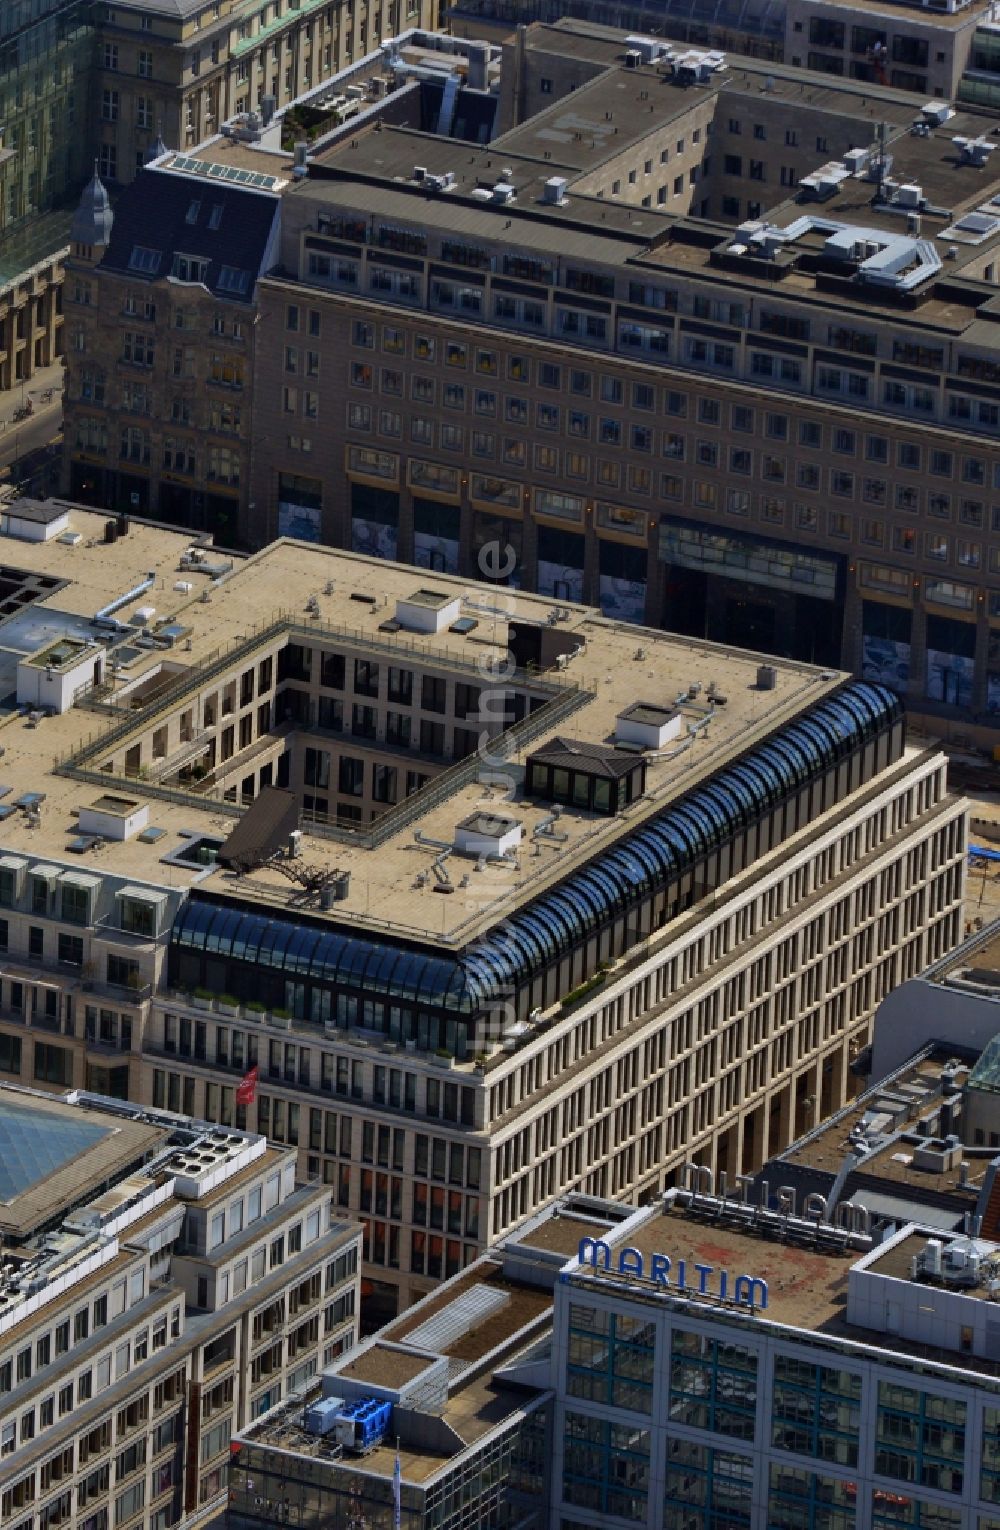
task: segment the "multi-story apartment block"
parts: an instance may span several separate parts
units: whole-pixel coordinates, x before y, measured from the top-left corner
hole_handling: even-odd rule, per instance
[[[355,1344],[360,1228],[332,1216],[329,1191],[296,1183],[295,1154],[260,1137],[75,1091],[60,1098],[4,1084],[0,1089],[0,1229],[0,1519],[7,1530],[63,1525],[73,1530],[156,1530],[203,1521],[224,1505],[232,1436]]]
[[[65,291],[67,382],[64,398],[64,429],[72,459],[69,489],[87,500],[137,513],[152,513],[195,527],[210,523],[223,539],[233,539],[241,482],[246,483],[251,437],[248,392],[256,333],[252,303],[257,276],[274,257],[279,195],[291,176],[288,156],[275,156],[266,173],[236,172],[252,185],[236,190],[226,175],[199,174],[215,167],[194,159],[190,175],[156,175],[156,223],[151,226],[127,193],[113,217],[99,179],[85,193],[73,225]]]
[[[189,155],[156,150],[140,180],[119,197],[113,219],[105,195],[92,185],[85,192],[73,226],[65,287],[67,384],[64,399],[66,488],[73,496],[115,510],[148,514],[176,524],[209,529],[227,545],[245,536],[253,457],[261,447],[251,429],[255,351],[259,322],[255,290],[260,273],[276,265],[281,198],[304,172],[282,144],[287,132],[281,112],[264,127],[243,115],[229,136],[215,136]],[[413,31],[399,41],[394,93],[385,110],[419,121],[423,95],[424,59],[438,65],[445,47],[465,76],[476,47]],[[302,384],[285,388],[284,404],[312,428],[322,341],[319,314],[303,310],[301,332],[285,346],[284,365],[301,350]],[[367,105],[369,93],[386,88],[385,61],[377,51],[349,70],[335,104],[319,90],[305,109],[320,124]],[[452,104],[452,125],[458,134],[490,130],[498,102],[483,61],[481,90],[462,89]],[[441,96],[444,74],[437,69],[437,95]]]
[[[961,927],[965,806],[947,795],[943,755],[905,745],[902,705],[886,687],[619,623],[587,608],[285,539],[251,559],[225,558],[164,528],[118,522],[58,503],[13,505],[5,519],[10,615],[0,622],[9,686],[22,704],[0,727],[9,797],[0,808],[0,934],[7,943],[0,985],[2,1072],[41,1086],[100,1088],[267,1136],[299,1151],[303,1176],[328,1186],[345,1214],[362,1218],[372,1312],[393,1312],[467,1264],[539,1203],[568,1189],[642,1200],[663,1190],[688,1155],[727,1172],[751,1171],[855,1092],[851,1069],[884,992],[952,945]],[[260,1071],[256,1103],[240,1105],[236,1086],[252,1066]]]

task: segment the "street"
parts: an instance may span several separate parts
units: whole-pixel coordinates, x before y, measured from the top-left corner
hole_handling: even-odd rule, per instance
[[[0,403],[0,483],[12,483],[25,492],[41,496],[55,491],[58,486],[62,423],[61,387],[63,371],[61,363],[37,373],[26,386],[17,385]],[[15,412],[30,399],[34,407],[32,417],[19,421],[14,420]],[[44,402],[44,394],[51,389],[51,399]]]

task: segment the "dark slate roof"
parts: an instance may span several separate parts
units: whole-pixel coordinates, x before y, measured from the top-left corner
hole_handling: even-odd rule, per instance
[[[556,736],[540,749],[528,756],[528,763],[538,763],[557,768],[576,769],[597,777],[616,780],[626,775],[637,766],[638,760],[636,754],[609,746]]]
[[[279,209],[278,196],[176,172],[145,169],[124,189],[116,205],[112,237],[100,265],[143,280],[163,279],[171,274],[175,255],[180,254],[209,260],[204,284],[217,296],[250,303]],[[233,268],[248,274],[243,290],[235,290],[225,277]],[[136,264],[133,258],[135,250],[158,252],[159,260]]]

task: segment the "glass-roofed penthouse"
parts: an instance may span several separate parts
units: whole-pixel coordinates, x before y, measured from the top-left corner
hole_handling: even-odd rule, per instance
[[[461,1058],[474,1054],[506,1024],[555,1003],[591,975],[804,828],[900,758],[904,747],[903,705],[894,693],[876,684],[848,682],[612,842],[466,945],[376,938],[335,918],[289,912],[280,918],[235,897],[195,891],[178,914],[171,938],[170,979],[181,988],[201,987],[285,1009],[300,1023],[367,1029],[427,1049],[445,1049]]]

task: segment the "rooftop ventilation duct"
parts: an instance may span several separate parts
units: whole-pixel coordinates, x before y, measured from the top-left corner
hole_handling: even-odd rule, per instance
[[[663,40],[643,35],[630,35],[625,38],[625,48],[631,52],[638,52],[643,63],[653,63],[672,51],[669,45]]]
[[[956,136],[951,140],[960,153],[960,163],[971,165],[975,167],[983,167],[997,145],[984,136],[980,136],[973,139],[961,136]]]

